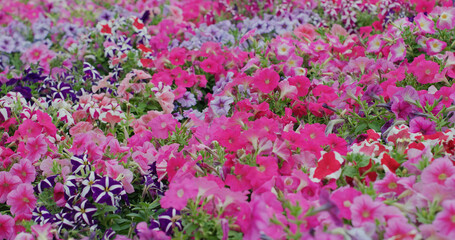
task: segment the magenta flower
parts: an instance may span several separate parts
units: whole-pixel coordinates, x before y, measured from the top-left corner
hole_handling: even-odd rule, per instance
[[[10,216],[8,215],[4,215],[0,214],[0,239],[10,239],[14,233],[14,229],[15,223],[14,219]]]
[[[411,120],[409,125],[410,127],[410,132],[414,133],[418,133],[419,132],[425,135],[431,135],[436,133],[436,123],[426,118],[422,117],[416,117]]]

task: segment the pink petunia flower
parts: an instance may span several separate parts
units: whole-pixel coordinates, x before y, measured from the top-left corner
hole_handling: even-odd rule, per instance
[[[436,183],[441,185],[445,185],[446,180],[455,174],[455,168],[452,163],[452,161],[446,158],[441,158],[439,159],[435,159],[429,166],[424,169],[421,175],[421,178],[422,182],[427,183]]]
[[[5,203],[7,200],[7,195],[20,184],[22,183],[22,180],[18,177],[8,172],[3,171],[1,172],[0,173],[0,203]]]
[[[26,159],[22,159],[20,162],[13,165],[10,171],[11,174],[18,177],[22,180],[23,183],[30,183],[34,181],[36,177],[36,172],[35,168],[30,161]]]
[[[26,158],[33,162],[35,162],[40,159],[42,155],[46,154],[48,149],[47,148],[48,146],[45,140],[45,135],[41,134],[36,137],[32,137],[27,139],[27,143],[25,147],[25,148],[28,152]]]
[[[271,69],[262,69],[255,74],[253,83],[254,87],[255,87],[261,91],[262,93],[267,94],[274,90],[278,85],[280,78],[278,74],[278,73]]]
[[[427,39],[426,44],[427,48],[426,48],[429,55],[435,55],[439,53],[445,48],[446,48],[447,44],[446,42],[436,39],[432,38],[428,40]]]
[[[373,223],[377,220],[383,221],[383,214],[382,210],[383,204],[380,202],[373,201],[371,197],[367,195],[362,195],[355,198],[351,207],[349,208],[351,209],[352,223],[354,227],[360,227],[366,223]]]
[[[349,220],[351,219],[351,212],[350,208],[352,204],[354,199],[362,194],[361,192],[355,189],[348,186],[344,187],[342,187],[333,192],[331,196],[330,195],[330,200],[335,203],[339,210],[339,217],[341,218],[345,218]]]
[[[11,239],[14,233],[14,229],[15,223],[14,219],[12,217],[8,215],[4,215],[0,214],[0,239]]]
[[[433,221],[433,225],[435,229],[439,231],[439,233],[444,235],[448,237],[450,239],[454,239],[455,237],[455,200],[447,200],[442,203],[443,210],[437,214],[435,220]]]
[[[31,212],[34,208],[37,200],[35,196],[34,197],[34,192],[33,188],[31,184],[24,183],[19,185],[18,185],[16,189],[9,193],[7,197],[7,204],[11,206],[10,212],[13,214],[31,213]]]
[[[168,189],[165,193],[164,197],[161,198],[160,203],[163,208],[174,208],[178,210],[182,209],[186,206],[189,199],[195,199],[198,193],[198,186],[191,184],[187,184],[183,182],[177,181],[172,181]]]
[[[434,26],[434,22],[429,18],[422,13],[419,13],[414,19],[418,28],[420,29],[421,33],[426,34],[434,34],[435,32]]]

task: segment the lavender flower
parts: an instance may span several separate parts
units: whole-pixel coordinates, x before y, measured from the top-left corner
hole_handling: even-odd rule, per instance
[[[50,25],[40,21],[34,23],[32,27],[33,32],[35,41],[36,40],[41,40],[45,39],[50,32]]]
[[[103,20],[108,21],[114,18],[115,14],[113,12],[106,9],[104,10],[103,11],[98,18],[98,21],[102,21]]]
[[[8,36],[0,36],[0,51],[8,53],[12,53],[15,49],[14,39]]]
[[[287,19],[283,19],[275,24],[275,32],[279,34],[284,34],[284,33],[292,31],[294,26],[294,22],[292,22]]]
[[[93,198],[96,203],[105,203],[112,206],[117,205],[117,202],[115,197],[121,193],[123,189],[121,183],[107,176],[104,176],[103,178],[96,180],[92,187]]]
[[[231,105],[234,101],[233,98],[226,96],[216,96],[210,103],[210,105],[213,111],[218,115],[227,115],[230,109],[230,103]]]
[[[183,97],[177,100],[181,105],[183,107],[191,107],[195,105],[196,103],[196,99],[194,95],[189,91],[188,91],[184,93]]]

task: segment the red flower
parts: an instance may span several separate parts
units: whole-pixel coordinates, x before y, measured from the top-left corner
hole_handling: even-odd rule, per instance
[[[312,172],[312,177],[316,179],[322,180],[324,178],[329,177],[334,178],[338,178],[341,173],[341,165],[344,161],[344,160],[339,153],[332,151],[333,152],[324,153],[321,160],[319,160],[318,165]]]

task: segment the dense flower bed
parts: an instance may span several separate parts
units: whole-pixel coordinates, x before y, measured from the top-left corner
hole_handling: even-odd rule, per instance
[[[328,0],[294,1],[290,0],[240,1],[182,0],[104,1],[0,0],[0,239],[327,239],[455,239],[455,85],[455,9],[451,0]]]

